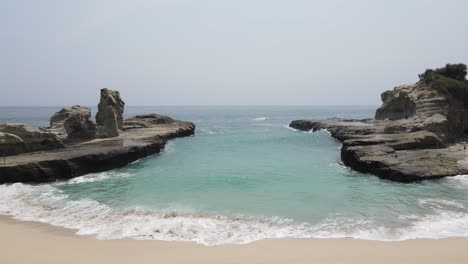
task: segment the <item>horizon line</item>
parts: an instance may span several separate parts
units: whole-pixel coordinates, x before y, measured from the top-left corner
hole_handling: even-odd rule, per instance
[[[125,105],[125,107],[267,107],[271,106],[280,107],[299,107],[304,106],[309,107],[332,106],[353,106],[357,107],[372,106],[380,106],[377,104],[314,104],[307,104],[309,105],[303,104],[292,105],[286,104],[265,104],[257,105],[251,104],[247,105],[235,104],[219,105],[215,105],[205,104],[207,105],[189,104],[184,105],[182,104],[178,105],[177,103],[173,105]],[[0,105],[0,108],[13,107],[69,107],[77,105],[88,107],[97,107],[97,105],[73,104],[75,105]]]

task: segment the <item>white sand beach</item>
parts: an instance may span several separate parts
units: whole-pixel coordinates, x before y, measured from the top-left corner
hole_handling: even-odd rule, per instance
[[[205,246],[193,243],[153,241],[121,240],[98,240],[94,238],[74,235],[72,230],[62,229],[39,223],[17,221],[3,216],[0,220],[0,247],[3,251],[0,255],[0,263],[10,264],[23,263],[67,263],[71,264],[80,263],[190,263],[194,264],[221,263],[373,263],[461,263],[468,263],[468,239],[464,238],[442,239],[436,240],[418,239],[399,242],[384,242],[350,239],[276,239],[260,241],[243,245]]]

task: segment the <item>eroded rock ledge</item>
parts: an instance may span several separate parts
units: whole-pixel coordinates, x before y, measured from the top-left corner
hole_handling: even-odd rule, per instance
[[[333,118],[322,120],[295,120],[290,123],[290,127],[303,131],[316,131],[322,129],[328,130],[334,138],[342,142],[341,157],[344,164],[357,171],[374,174],[382,178],[400,182],[411,182],[464,174],[468,174],[468,160],[465,160],[463,142],[466,138],[466,133],[468,129],[468,92],[465,100],[464,95],[468,88],[467,82],[443,79],[444,82],[425,83],[421,82],[411,85],[402,85],[382,94],[383,105],[376,112],[375,118],[363,119],[347,119]]]
[[[68,179],[90,173],[104,171],[121,167],[141,158],[160,152],[164,147],[167,141],[174,138],[193,135],[195,131],[195,125],[190,122],[175,120],[169,117],[155,114],[149,114],[137,116],[124,120],[122,116],[124,104],[120,97],[119,93],[108,89],[102,89],[101,94],[100,110],[97,117],[98,123],[90,120],[91,113],[89,108],[78,106],[63,109],[56,113],[51,119],[49,127],[35,128],[20,124],[0,124],[0,154],[6,155],[4,164],[3,156],[0,162],[0,183],[29,182],[47,182],[64,179]]]
[[[171,123],[167,124],[161,124],[145,128],[138,128],[123,131],[118,137],[101,139],[97,139],[67,146],[61,149],[46,151],[26,153],[7,157],[7,165],[0,164],[0,183],[27,182],[47,182],[64,179],[68,179],[95,172],[100,172],[121,167],[126,165],[134,161],[160,152],[164,147],[168,140],[178,137],[183,137],[193,135],[196,127],[193,123],[175,120]]]

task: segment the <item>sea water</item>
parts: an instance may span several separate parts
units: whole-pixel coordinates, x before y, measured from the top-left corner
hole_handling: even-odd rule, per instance
[[[94,236],[99,239],[129,238],[180,241],[193,241],[207,245],[236,244],[271,238],[340,238],[347,237],[387,241],[422,238],[468,237],[468,176],[461,175],[438,180],[407,184],[382,180],[372,175],[355,172],[343,166],[340,161],[340,143],[332,138],[326,130],[313,133],[301,132],[288,128],[288,123],[294,119],[331,117],[364,118],[373,116],[375,107],[319,107],[305,106],[209,107],[175,106],[171,107],[126,107],[126,116],[144,113],[156,113],[169,115],[175,118],[194,122],[197,126],[195,136],[170,141],[163,152],[137,161],[123,168],[101,173],[90,174],[69,180],[45,184],[12,184],[0,185],[0,214],[10,215],[17,219],[43,222],[62,227],[76,229],[78,234]],[[1,107],[0,122],[22,122],[38,126],[47,125],[49,117],[60,108],[54,107]]]

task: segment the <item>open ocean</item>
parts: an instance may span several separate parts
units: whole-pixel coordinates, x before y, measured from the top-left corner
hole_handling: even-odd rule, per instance
[[[468,176],[463,175],[432,181],[408,184],[391,182],[369,175],[354,172],[340,164],[340,144],[325,131],[314,133],[297,132],[287,127],[293,119],[334,117],[365,118],[373,116],[375,107],[275,106],[202,107],[188,106],[160,107],[126,107],[126,117],[141,113],[158,113],[193,122],[197,125],[196,136],[172,140],[161,153],[138,161],[123,168],[101,173],[91,174],[65,181],[43,184],[16,184],[0,185],[0,214],[10,215],[17,219],[44,222],[52,225],[76,229],[79,235],[93,235],[99,239],[124,238],[187,241],[193,241],[207,245],[236,244],[271,238],[339,238],[348,237],[388,241],[420,238],[468,237]],[[61,107],[0,107],[0,122],[20,122],[35,126],[47,125],[50,116]]]

